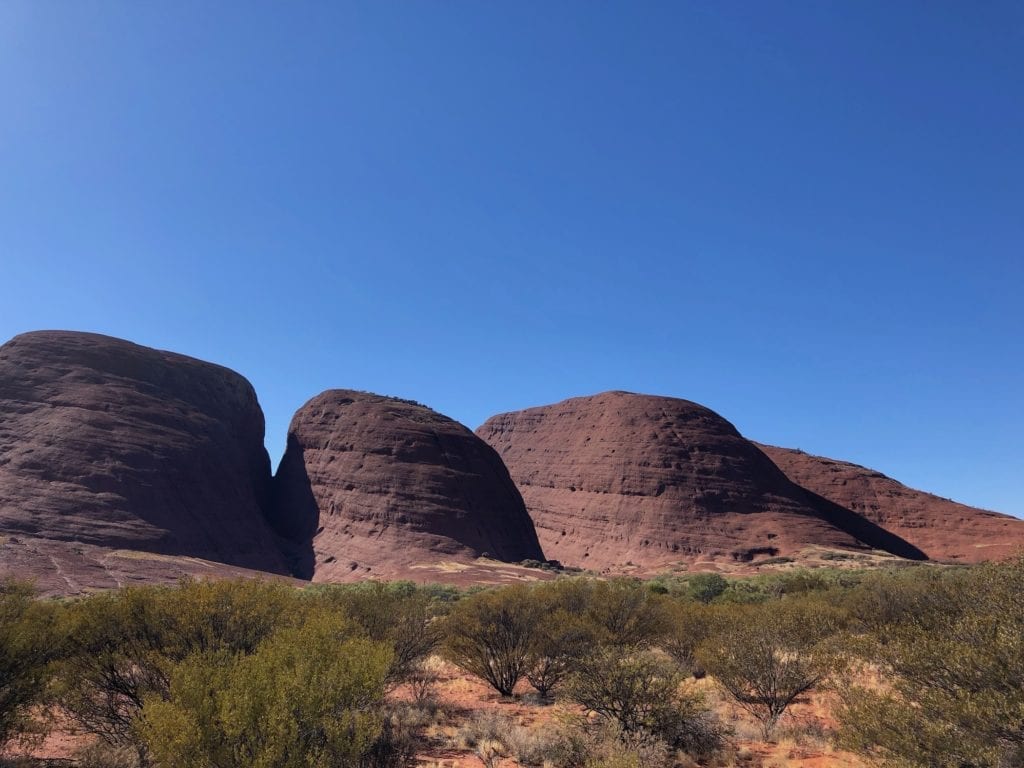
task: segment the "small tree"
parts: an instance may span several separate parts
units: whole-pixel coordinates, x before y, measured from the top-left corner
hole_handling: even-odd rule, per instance
[[[667,598],[653,592],[640,582],[628,579],[618,579],[609,581],[592,581],[588,583],[586,610],[587,617],[599,634],[599,638],[604,644],[627,648],[648,647],[658,641],[671,626]]]
[[[222,653],[197,654],[174,666],[168,699],[150,695],[146,700],[139,729],[157,766],[174,768],[354,768],[370,753],[383,727],[381,704],[391,653],[384,645],[352,636],[352,625],[337,615],[323,614],[296,628],[285,629],[271,637],[250,656],[232,657]]]
[[[26,726],[30,708],[40,700],[48,679],[48,663],[52,644],[52,612],[44,605],[34,601],[32,588],[28,585],[11,579],[0,580],[0,748]]]
[[[725,592],[730,584],[721,574],[711,572],[697,574],[687,580],[687,594],[693,599],[704,604],[710,603]]]
[[[601,719],[616,726],[623,742],[633,747],[654,739],[695,754],[705,754],[717,747],[720,737],[699,697],[683,693],[680,688],[681,678],[674,666],[661,660],[651,652],[605,647],[597,650],[579,663],[567,686],[567,694],[570,699],[597,714]]]
[[[831,618],[823,608],[794,602],[781,601],[764,606],[749,606],[728,618],[722,631],[711,638],[698,649],[697,658],[735,702],[759,721],[764,739],[769,739],[780,719],[793,702],[816,687],[831,671],[830,657],[825,652],[816,652],[818,643],[831,632]]]
[[[529,654],[526,678],[542,698],[549,698],[554,688],[562,683],[572,671],[580,658],[588,652],[593,643],[593,633],[588,625],[579,618],[551,604],[544,602]]]
[[[717,617],[712,606],[687,601],[674,604],[670,610],[670,626],[660,644],[661,648],[670,655],[684,674],[700,678],[704,675],[704,670],[697,657],[697,648],[710,637],[715,630]]]
[[[484,680],[503,696],[512,697],[516,685],[527,671],[540,614],[537,604],[532,600],[529,589],[521,585],[515,585],[472,595],[460,601],[452,611],[445,624],[445,651],[450,659],[468,672]]]

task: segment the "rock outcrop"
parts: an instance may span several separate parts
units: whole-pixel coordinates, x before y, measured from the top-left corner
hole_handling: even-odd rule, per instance
[[[509,473],[494,450],[464,426],[415,402],[349,390],[329,390],[310,400],[295,414],[289,429],[287,450],[275,478],[275,524],[280,533],[297,544],[297,574],[319,581],[337,581],[362,577],[416,577],[417,569],[442,561],[464,562],[483,556],[507,562],[543,558],[533,525]]]
[[[21,335],[0,347],[0,537],[6,545],[20,547],[17,551],[54,551],[54,541],[76,546],[194,558],[263,571],[285,572],[286,566],[266,518],[270,477],[269,460],[263,444],[264,418],[252,387],[242,376],[217,365],[100,335],[49,330]]]
[[[758,445],[791,480],[819,496],[859,514],[920,548],[930,559],[968,563],[999,559],[1024,553],[1024,521],[1014,517],[972,507],[907,487],[877,471],[854,464],[808,454],[798,450]]]
[[[848,510],[813,496],[791,482],[755,445],[743,438],[729,422],[707,408],[685,400],[620,392],[608,392],[492,417],[476,431],[501,454],[523,496],[546,554],[567,564],[601,570],[618,570],[630,565],[649,570],[677,563],[750,560],[763,556],[786,555],[811,546],[856,550],[881,549],[906,557],[922,557],[918,550]]]

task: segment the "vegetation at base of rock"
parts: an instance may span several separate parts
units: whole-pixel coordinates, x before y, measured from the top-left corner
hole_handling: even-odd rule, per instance
[[[136,741],[135,724],[146,698],[169,696],[173,667],[194,655],[243,655],[251,653],[277,629],[303,620],[302,606],[295,591],[286,585],[255,581],[186,581],[177,587],[135,587],[99,594],[70,603],[59,612],[58,626],[62,641],[59,660],[55,664],[55,685],[50,695],[79,727],[113,745]]]
[[[634,747],[656,741],[694,756],[702,756],[713,753],[719,745],[723,733],[712,720],[700,696],[682,690],[679,669],[648,650],[605,647],[582,659],[576,667],[567,687],[567,696],[615,728],[624,744]]]
[[[309,618],[303,625],[278,631],[248,655],[230,655],[222,651],[193,655],[172,668],[167,698],[154,694],[146,698],[137,729],[156,766],[171,768],[343,768],[359,766],[383,730],[382,703],[392,654],[385,645],[361,637],[356,625],[341,616],[325,612]]]
[[[166,766],[340,766],[394,768],[410,765],[425,743],[427,725],[439,708],[435,695],[442,654],[501,694],[541,708],[557,701],[555,720],[539,727],[497,718],[462,723],[464,741],[485,763],[511,757],[521,764],[572,768],[618,765],[657,766],[718,759],[735,739],[711,711],[717,699],[747,712],[766,738],[793,732],[800,723],[789,712],[818,691],[816,702],[832,701],[842,746],[881,764],[914,768],[997,768],[1019,765],[1024,754],[1024,560],[1007,564],[965,567],[924,566],[873,571],[797,571],[739,579],[663,578],[651,581],[561,576],[555,580],[461,591],[401,582],[295,587],[259,581],[183,582],[175,587],[133,587],[66,601],[35,600],[28,586],[8,581],[0,585],[0,723],[4,740],[23,735],[57,709],[79,729],[103,740],[81,764],[162,768]],[[452,709],[448,723],[466,716]]]
[[[841,625],[840,617],[819,601],[792,599],[769,605],[752,606],[740,611],[733,609],[719,616],[713,639],[698,646],[695,655],[702,668],[706,670],[740,707],[746,710],[760,723],[763,737],[769,739],[788,708],[796,701],[826,680],[833,669],[833,658],[824,645],[825,640],[836,635]]]
[[[877,613],[869,631],[854,648],[862,664],[878,671],[888,684],[880,691],[856,684],[844,692],[841,716],[844,743],[855,750],[875,755],[890,766],[949,768],[994,768],[1024,765],[1024,559],[1008,566],[990,565],[931,579],[926,590],[921,583],[904,583],[901,590],[885,589],[866,596],[872,605],[882,603],[892,610]]]
[[[33,592],[30,585],[10,579],[0,581],[0,748],[14,735],[25,732],[31,722],[29,716],[32,708],[41,698],[48,680],[54,634],[52,610],[47,605],[33,601]]]

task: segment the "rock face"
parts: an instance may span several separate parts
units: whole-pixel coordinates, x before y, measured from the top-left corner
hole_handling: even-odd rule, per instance
[[[1003,558],[1024,553],[1024,520],[1001,514],[971,507],[910,488],[876,471],[854,464],[811,455],[797,450],[760,445],[761,449],[795,482],[820,496],[859,514],[919,547],[931,559],[970,563]]]
[[[398,575],[415,577],[417,567],[442,560],[467,561],[482,555],[509,562],[543,558],[536,534],[517,489],[496,452],[463,425],[414,402],[348,390],[329,390],[309,401],[295,415],[290,425],[287,449],[275,479],[275,522],[279,532],[300,546],[312,538],[312,551],[300,552],[297,574],[319,581],[336,581],[366,576],[389,577]]]
[[[680,562],[727,560],[746,561],[761,556],[784,555],[812,545],[857,550],[877,548],[908,557],[922,557],[920,552],[871,523],[796,486],[753,444],[742,437],[729,422],[703,406],[684,400],[619,392],[609,392],[492,417],[476,432],[500,453],[523,496],[547,556],[568,564],[600,570],[615,570],[632,564],[649,569]]]
[[[53,331],[24,334],[0,347],[0,535],[19,544],[32,541],[73,542],[82,546],[190,557],[264,571],[285,572],[285,564],[265,516],[269,501],[270,463],[263,445],[264,419],[253,388],[243,377],[221,366],[95,334]]]

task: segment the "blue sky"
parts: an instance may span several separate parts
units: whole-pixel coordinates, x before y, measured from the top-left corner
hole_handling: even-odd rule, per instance
[[[267,415],[269,450],[278,456],[294,409],[326,387],[350,387],[415,398],[474,427],[494,413],[614,388],[687,397],[714,408],[755,439],[856,461],[943,496],[1024,516],[1024,6],[1016,2],[367,2],[363,3],[0,2],[0,337],[46,327],[104,332],[229,365],[254,382]]]

